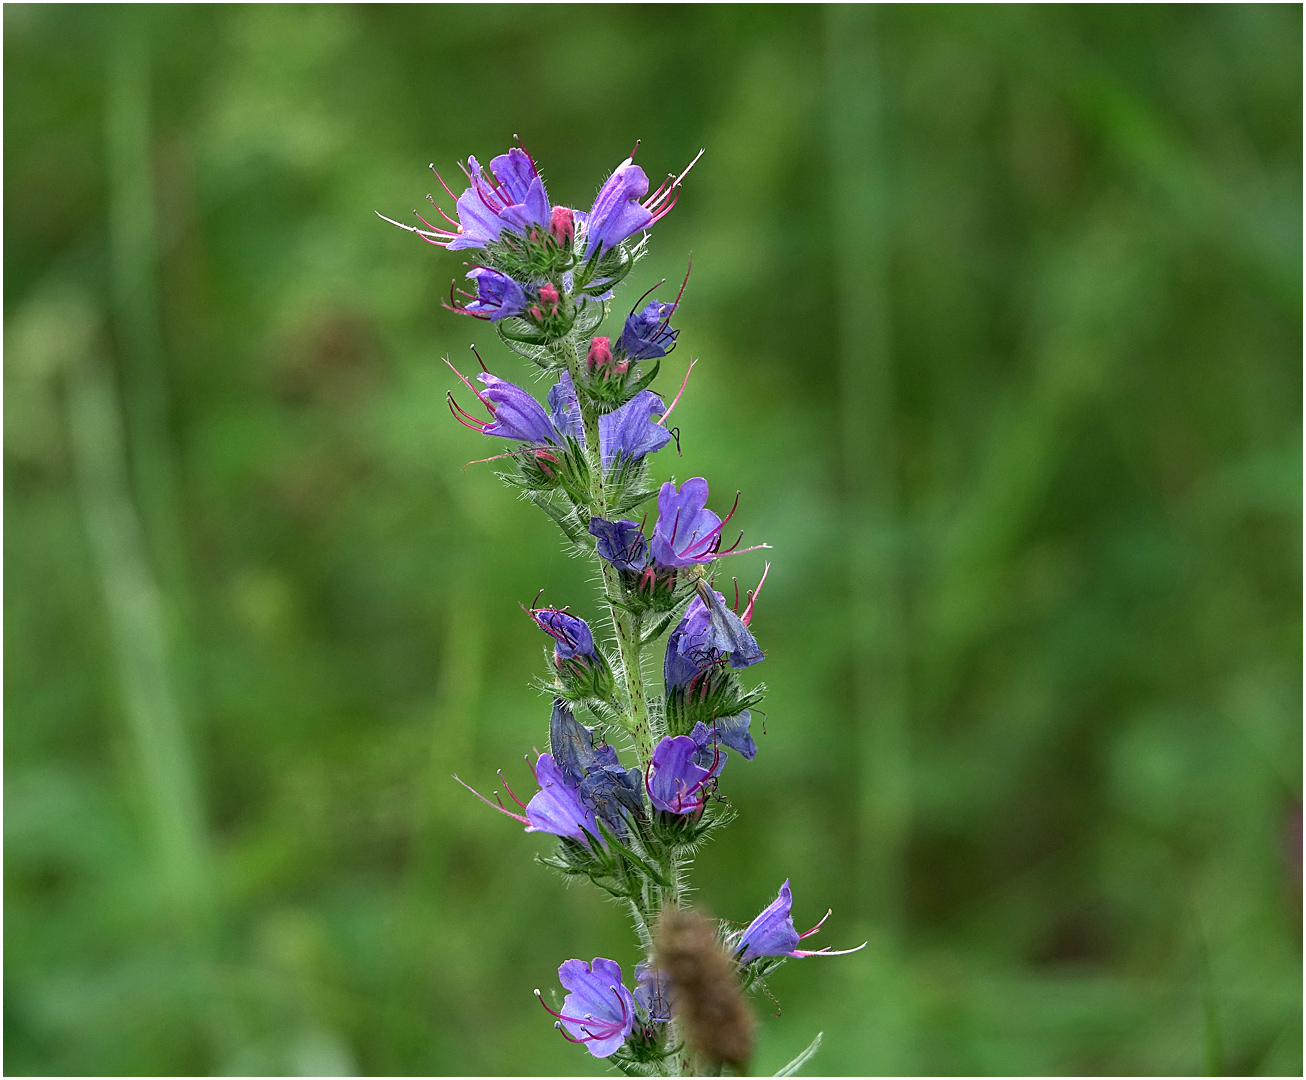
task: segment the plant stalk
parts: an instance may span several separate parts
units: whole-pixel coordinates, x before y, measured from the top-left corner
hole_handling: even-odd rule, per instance
[[[653,740],[641,663],[642,618],[620,606],[622,590],[614,568],[600,558],[605,597],[618,644],[622,680],[626,690],[628,705],[626,725],[632,736],[641,768],[646,768],[653,753]],[[600,451],[599,416],[597,408],[580,393],[581,381],[576,341],[570,335],[554,347],[555,355],[565,363],[577,392],[586,444],[585,451],[589,467],[591,509],[597,514],[606,515],[608,511],[607,492]]]

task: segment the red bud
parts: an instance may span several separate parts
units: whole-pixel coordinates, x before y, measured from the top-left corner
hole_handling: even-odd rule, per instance
[[[563,206],[553,207],[549,228],[549,232],[559,244],[565,246],[571,243],[574,237],[574,213],[572,209]]]
[[[588,352],[588,368],[592,372],[607,365],[611,362],[612,356],[610,345],[610,339],[606,337],[594,337]]]
[[[539,288],[539,298],[542,304],[548,309],[550,314],[556,313],[560,298],[560,294],[553,284],[547,282]]]

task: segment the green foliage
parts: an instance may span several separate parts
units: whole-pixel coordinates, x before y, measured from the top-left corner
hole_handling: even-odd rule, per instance
[[[497,372],[524,384],[530,372],[486,326],[439,309],[457,261],[373,217],[421,204],[435,164],[501,152],[519,131],[546,173],[553,201],[583,207],[637,138],[650,176],[708,150],[626,286],[636,296],[693,248],[695,269],[657,389],[678,387],[693,346],[703,358],[676,413],[684,457],[660,453],[641,492],[674,473],[743,492],[738,520],[777,557],[752,626],[769,655],[766,732],[754,763],[730,762],[721,787],[738,817],[695,872],[696,898],[715,915],[746,921],[792,876],[800,924],[835,908],[821,940],[872,947],[850,958],[790,962],[769,981],[784,1016],[763,1026],[756,1071],[773,1071],[824,1031],[817,1069],[832,1073],[1297,1073],[1301,1070],[1301,9],[1285,6],[1016,8],[604,7],[106,7],[5,7],[5,593],[6,1071],[21,1073],[602,1073],[603,1067],[555,1035],[531,994],[574,954],[636,962],[620,911],[590,889],[564,889],[528,856],[553,850],[467,795],[448,774],[530,783],[517,755],[543,737],[549,703],[532,691],[540,633],[515,605],[539,592],[591,619],[592,584],[538,514],[474,460],[499,450],[447,418],[448,356],[476,342]],[[730,568],[755,581],[760,558]]]

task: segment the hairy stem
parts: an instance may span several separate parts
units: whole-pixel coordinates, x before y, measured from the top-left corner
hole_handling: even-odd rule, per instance
[[[653,741],[641,662],[642,618],[620,607],[622,588],[614,568],[600,558],[605,597],[618,644],[621,674],[628,701],[626,725],[633,737],[641,768],[646,768],[653,752]],[[565,363],[577,392],[586,444],[586,454],[589,466],[591,510],[605,517],[608,512],[607,490],[600,452],[599,414],[596,406],[578,391],[582,384],[578,359],[578,343],[569,336],[553,347],[555,355]]]
[[[643,618],[621,607],[622,587],[615,570],[603,558],[598,558],[603,578],[604,593],[618,645],[620,674],[626,691],[628,706],[624,721],[633,738],[641,770],[646,770],[653,754],[653,739],[641,660]],[[606,517],[609,509],[606,481],[601,458],[598,408],[580,393],[581,379],[578,348],[582,343],[569,336],[553,347],[555,357],[565,364],[577,391],[589,465],[591,511]],[[686,860],[670,849],[657,853],[658,860],[667,870],[672,885],[652,888],[653,909],[645,913],[635,901],[630,902],[631,915],[643,950],[651,960],[653,952],[652,928],[662,908],[668,904],[679,905],[682,901]],[[671,1055],[661,1064],[669,1076],[693,1075],[688,1055],[682,1050]],[[674,1018],[668,1025],[668,1045],[675,1045],[683,1038]]]

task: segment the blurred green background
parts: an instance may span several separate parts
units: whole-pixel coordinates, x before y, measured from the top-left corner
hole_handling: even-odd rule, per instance
[[[488,787],[498,766],[529,789],[523,754],[546,739],[548,704],[529,688],[544,640],[516,606],[536,595],[596,615],[587,569],[563,555],[550,525],[471,460],[494,450],[448,417],[443,397],[473,341],[501,375],[528,377],[487,327],[439,308],[460,260],[378,221],[374,209],[402,218],[469,152],[487,160],[519,134],[546,172],[554,202],[583,206],[635,141],[654,181],[708,148],[618,304],[695,261],[663,390],[702,357],[655,477],[707,475],[719,509],[741,488],[738,522],[775,562],[756,621],[770,692],[757,761],[730,765],[723,786],[741,818],[703,853],[694,881],[714,915],[748,920],[792,877],[799,923],[835,908],[821,944],[872,943],[856,957],[790,963],[776,978],[754,1068],[769,1073],[825,1030],[818,1073],[1299,1073],[1301,1069],[1301,786],[1302,16],[1300,7],[46,7],[5,5],[5,1068],[8,1073],[594,1073],[604,1067],[556,1035],[531,994],[570,956],[638,959],[621,911],[531,862],[548,844],[474,802],[448,774]],[[749,586],[761,571],[760,553],[728,565]]]

